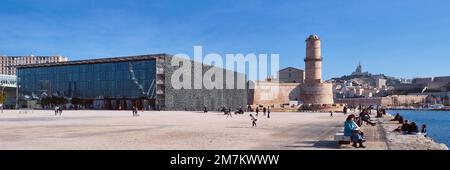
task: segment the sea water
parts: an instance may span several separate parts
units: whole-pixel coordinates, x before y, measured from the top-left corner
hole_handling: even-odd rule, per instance
[[[427,127],[427,135],[437,142],[447,144],[445,145],[450,146],[450,111],[428,111],[408,110],[390,110],[386,111],[394,116],[397,112],[407,120],[411,122],[415,122],[419,128],[419,132],[421,129],[421,125],[426,123]]]

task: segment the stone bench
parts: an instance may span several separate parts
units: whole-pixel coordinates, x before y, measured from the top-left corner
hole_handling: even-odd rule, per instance
[[[337,141],[339,146],[345,144],[351,144],[351,137],[349,136],[344,136],[344,133],[336,133],[334,137],[335,141]]]

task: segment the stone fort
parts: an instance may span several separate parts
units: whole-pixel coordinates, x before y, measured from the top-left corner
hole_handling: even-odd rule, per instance
[[[249,104],[258,105],[283,105],[291,103],[293,101],[297,101],[302,105],[304,109],[321,109],[333,105],[334,103],[332,88],[332,84],[323,82],[322,77],[322,63],[323,59],[321,55],[321,41],[319,36],[314,34],[309,36],[306,40],[306,57],[304,58],[305,66],[305,71],[298,69],[287,68],[290,70],[295,70],[294,74],[298,74],[293,76],[289,76],[289,78],[294,77],[303,79],[292,81],[291,79],[283,78],[284,76],[279,76],[279,79],[269,79],[265,81],[260,81],[252,82],[249,89]],[[277,74],[282,75],[288,69],[283,69]],[[291,72],[287,73],[291,75]]]

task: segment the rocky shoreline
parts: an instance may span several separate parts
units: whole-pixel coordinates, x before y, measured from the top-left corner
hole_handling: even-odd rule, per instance
[[[431,138],[420,134],[416,135],[412,135],[404,134],[398,132],[394,132],[394,128],[395,129],[401,125],[396,122],[391,122],[392,115],[389,116],[378,120],[379,121],[384,132],[386,137],[386,143],[389,150],[449,150],[448,146],[442,143],[437,143]]]

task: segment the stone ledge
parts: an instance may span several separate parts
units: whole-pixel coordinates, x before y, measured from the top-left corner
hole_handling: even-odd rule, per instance
[[[387,140],[386,142],[388,146],[389,150],[449,150],[449,149],[445,144],[439,143],[436,142],[432,139],[428,137],[424,137],[423,135],[413,135],[403,134],[399,132],[393,132],[395,131],[393,130],[402,125],[400,124],[396,124],[389,121],[392,117],[387,117],[380,120]]]

